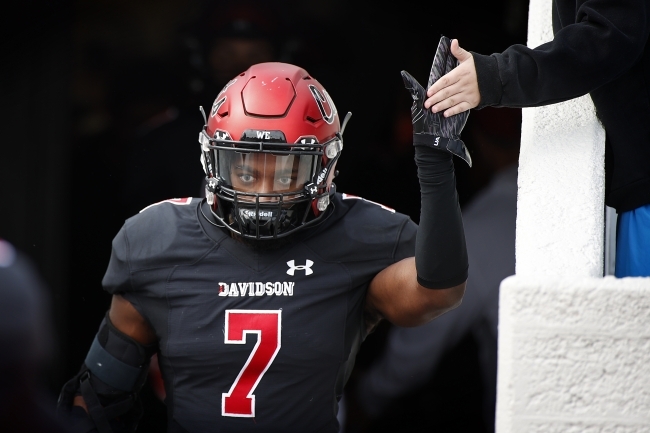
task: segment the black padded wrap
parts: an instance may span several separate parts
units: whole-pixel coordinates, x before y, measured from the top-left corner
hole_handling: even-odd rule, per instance
[[[126,364],[138,367],[146,363],[155,351],[155,345],[149,346],[144,346],[115,328],[109,318],[109,313],[106,313],[106,316],[98,332],[97,337],[100,344],[113,356]]]
[[[461,214],[455,184],[454,167],[451,154],[419,143],[415,143],[415,161],[416,161],[421,192],[421,211],[419,227],[417,233],[415,258],[419,284],[429,289],[441,289],[453,287],[465,281],[468,275],[468,260]]]
[[[114,327],[107,314],[99,329],[94,344],[101,346],[100,352],[96,350],[94,355],[92,348],[79,373],[65,385],[59,397],[57,412],[68,419],[73,427],[72,431],[76,433],[104,433],[131,432],[135,430],[142,411],[137,395],[147,377],[149,359],[157,349],[157,344],[143,346]],[[81,412],[73,406],[73,400],[76,395],[82,395],[88,410],[88,415],[84,418]],[[126,376],[128,380],[115,380],[115,376],[125,375],[119,371],[127,368]],[[128,390],[116,388],[115,384],[122,385],[126,382],[132,385]],[[93,371],[100,372],[105,381],[101,380]],[[140,371],[134,377],[133,370]],[[106,368],[106,364],[112,364],[111,368]],[[93,362],[100,364],[93,366]]]
[[[108,315],[101,324],[97,335],[86,358],[85,363],[94,376],[100,379],[106,384],[119,391],[129,392],[133,390],[143,367],[147,364],[149,359],[152,355],[154,347],[145,347],[115,328],[110,321]]]

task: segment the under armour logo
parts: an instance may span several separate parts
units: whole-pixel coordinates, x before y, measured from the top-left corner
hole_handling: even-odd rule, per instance
[[[305,275],[309,275],[313,274],[313,270],[311,268],[314,262],[310,260],[306,260],[306,264],[304,265],[300,265],[296,266],[294,260],[291,260],[287,262],[288,267],[290,268],[286,271],[288,275],[293,276],[296,270],[303,270],[305,271]]]
[[[316,195],[318,191],[316,185],[312,183],[308,183],[310,184],[305,185],[305,189],[312,197]]]
[[[214,134],[214,138],[217,140],[231,140],[231,138],[227,132],[216,130]]]

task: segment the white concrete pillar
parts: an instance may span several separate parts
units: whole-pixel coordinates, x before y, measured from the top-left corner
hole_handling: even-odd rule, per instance
[[[605,133],[596,116],[594,107],[589,95],[566,102],[537,108],[522,109],[522,127],[516,243],[516,275],[565,276],[584,276],[603,277],[604,221],[604,163]],[[535,47],[552,40],[551,8],[552,0],[530,0],[528,46]]]
[[[605,221],[604,190],[604,131],[596,117],[589,95],[560,104],[523,110],[516,237],[516,275],[505,280],[500,287],[499,340],[496,433],[563,433],[650,432],[650,278],[603,278]],[[528,45],[534,47],[552,39],[551,8],[552,0],[530,0]]]

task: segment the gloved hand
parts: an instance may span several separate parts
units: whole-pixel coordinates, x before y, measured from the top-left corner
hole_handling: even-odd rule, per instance
[[[440,113],[434,113],[424,108],[423,104],[426,99],[426,90],[407,71],[402,71],[401,74],[406,88],[411,94],[414,101],[411,110],[413,129],[413,142],[414,146],[422,145],[446,151],[464,159],[471,168],[472,161],[464,143],[459,137],[469,115],[469,110],[446,118]],[[430,73],[427,89],[441,77],[456,67],[459,63],[450,51],[451,42],[447,37],[441,36]]]

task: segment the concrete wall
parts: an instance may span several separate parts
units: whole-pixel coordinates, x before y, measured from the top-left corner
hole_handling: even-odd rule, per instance
[[[502,282],[500,297],[496,433],[605,433],[650,432],[650,278],[602,278],[604,257],[604,132],[597,119],[589,95],[561,104],[523,110],[522,143],[520,159],[516,251],[516,275]],[[551,20],[551,0],[531,0],[529,11],[529,46],[534,47],[552,39]]]
[[[505,280],[501,286],[499,338],[499,359],[497,433],[561,433],[650,432],[650,282],[648,278],[579,278],[548,279],[515,276]]]

